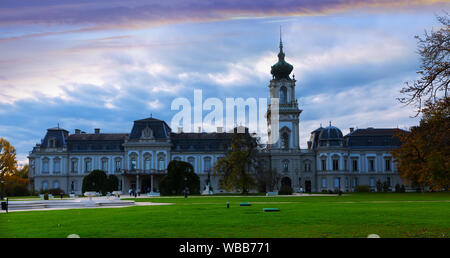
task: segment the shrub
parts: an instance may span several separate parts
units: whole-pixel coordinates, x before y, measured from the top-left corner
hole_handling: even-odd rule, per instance
[[[194,170],[191,164],[187,162],[172,160],[168,166],[168,173],[161,181],[159,186],[161,195],[184,195],[185,184],[186,185],[190,194],[200,194],[200,180],[197,174],[195,174]],[[186,177],[186,183],[184,178]]]
[[[370,186],[366,185],[360,185],[355,188],[355,192],[370,192]]]
[[[4,191],[7,197],[8,196],[26,196],[30,194],[30,193],[26,185],[19,184],[15,183],[11,183],[7,185],[5,185],[5,189]]]
[[[405,187],[402,183],[400,190],[400,192],[404,193],[405,191]]]
[[[376,185],[377,192],[382,192],[383,190],[383,185],[380,180],[377,180]]]
[[[385,181],[383,184],[383,192],[388,192],[389,190],[389,184]]]
[[[44,195],[44,200],[49,200],[49,194],[46,192]]]
[[[282,185],[279,191],[278,190],[279,195],[292,195],[293,191],[292,187],[288,185]]]
[[[395,187],[395,192],[397,193],[401,192],[401,188],[399,184],[396,184]]]
[[[113,193],[111,192],[118,190],[119,181],[117,177],[118,176],[112,175],[108,175],[107,180],[107,192]]]
[[[65,194],[63,190],[59,188],[51,188],[53,189],[48,189],[46,192],[49,194],[51,194],[55,196],[58,195],[63,194],[63,195]]]

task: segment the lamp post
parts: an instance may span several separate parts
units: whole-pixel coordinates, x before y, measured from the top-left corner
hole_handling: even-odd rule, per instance
[[[4,182],[5,182],[3,178],[0,180],[1,185],[0,200],[4,200]]]

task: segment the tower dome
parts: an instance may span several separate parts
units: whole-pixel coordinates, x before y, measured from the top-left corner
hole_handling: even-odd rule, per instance
[[[343,134],[342,133],[340,129],[336,127],[331,125],[331,121],[328,127],[322,129],[319,135],[319,145],[322,146],[341,146],[344,140]]]
[[[283,46],[281,38],[281,32],[280,35],[280,51],[278,55],[278,62],[272,66],[271,67],[271,73],[275,79],[290,79],[290,77],[289,76],[293,69],[293,66],[285,61],[285,54],[283,51]]]

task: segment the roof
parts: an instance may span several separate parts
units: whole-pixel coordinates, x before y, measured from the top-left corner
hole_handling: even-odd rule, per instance
[[[228,149],[231,145],[233,133],[171,133],[172,149],[174,151],[223,151]]]
[[[148,127],[151,131],[152,136],[156,139],[167,139],[171,131],[171,129],[167,124],[166,122],[155,118],[149,117],[151,118],[147,118],[139,120],[135,120],[134,123],[133,127],[129,136],[130,140],[136,139],[140,139],[142,135],[144,129]]]
[[[378,129],[374,128],[368,128],[366,129],[357,129],[350,133],[345,136],[347,146],[351,148],[390,148],[397,147],[401,145],[400,139],[395,136],[398,132],[405,131],[397,128],[382,128]]]
[[[68,140],[69,141],[112,141],[123,140],[129,135],[125,133],[109,133],[89,134],[81,133],[79,134],[73,134],[69,135]]]

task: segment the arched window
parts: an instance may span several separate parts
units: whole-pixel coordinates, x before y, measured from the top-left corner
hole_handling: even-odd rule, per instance
[[[73,173],[77,173],[78,171],[78,161],[75,157],[74,159],[71,159],[71,172]]]
[[[287,102],[287,91],[286,87],[282,86],[280,89],[280,104],[286,104]]]
[[[158,169],[160,170],[164,170],[165,168],[164,160],[161,156],[158,161]]]
[[[136,157],[132,157],[130,163],[130,169],[132,170],[136,170],[137,168],[137,162]]]
[[[150,157],[146,157],[144,161],[144,169],[146,170],[150,170],[151,168],[151,159]]]
[[[289,147],[289,134],[286,132],[285,131],[282,135],[282,148],[284,149],[288,149]]]
[[[283,170],[284,172],[288,172],[289,168],[289,161],[288,160],[284,160],[283,163]]]
[[[108,160],[107,158],[103,158],[101,161],[101,169],[102,171],[107,172],[108,170]]]
[[[54,181],[53,183],[53,187],[54,189],[58,189],[59,187],[59,181]]]
[[[85,161],[85,173],[89,173],[91,170],[91,160],[90,158],[86,158]]]
[[[120,158],[116,158],[115,161],[115,171],[118,172],[120,171],[122,167],[121,160]]]

